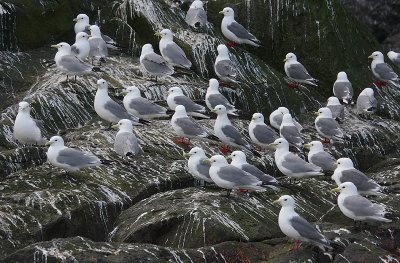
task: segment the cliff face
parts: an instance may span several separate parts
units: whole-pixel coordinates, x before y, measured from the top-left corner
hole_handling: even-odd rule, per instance
[[[346,121],[341,125],[347,134],[344,142],[333,145],[328,150],[337,157],[349,157],[369,176],[388,188],[387,195],[374,199],[388,205],[392,213],[393,222],[388,224],[373,224],[362,230],[352,229],[352,222],[343,216],[336,206],[336,196],[328,191],[335,185],[329,176],[308,179],[277,192],[269,191],[250,195],[236,193],[230,199],[220,195],[224,193],[215,186],[204,188],[195,187],[182,153],[189,149],[173,143],[174,134],[167,119],[154,121],[148,126],[135,128],[144,151],[139,157],[123,160],[111,150],[116,131],[104,131],[105,124],[95,115],[93,104],[97,79],[104,78],[110,83],[110,94],[121,100],[120,88],[136,84],[146,97],[164,104],[166,89],[179,85],[189,97],[199,101],[203,100],[209,77],[214,77],[213,62],[216,56],[216,46],[224,41],[219,28],[221,17],[217,14],[228,2],[211,0],[207,5],[210,23],[206,34],[193,33],[184,23],[182,10],[170,8],[170,1],[131,0],[121,1],[40,1],[40,6],[30,1],[1,2],[2,37],[0,68],[0,170],[0,262],[264,262],[287,262],[291,260],[329,262],[326,255],[307,246],[298,253],[288,253],[288,241],[280,231],[277,222],[278,208],[271,203],[281,194],[292,194],[298,202],[297,210],[310,221],[318,224],[326,235],[339,246],[331,253],[333,262],[382,262],[399,256],[399,191],[398,172],[400,165],[398,143],[399,117],[398,90],[393,87],[374,88],[379,102],[378,114],[372,120],[357,116],[353,107],[346,108]],[[233,88],[221,88],[225,95],[243,111],[243,116],[232,121],[246,135],[250,113],[261,112],[268,116],[273,109],[283,105],[292,110],[305,128],[304,137],[306,141],[319,139],[315,130],[313,112],[326,103],[338,71],[346,70],[357,94],[371,83],[372,77],[368,67],[367,55],[380,48],[374,37],[337,1],[256,1],[229,2],[238,10],[237,19],[263,41],[263,48],[237,47],[230,49],[232,59],[237,63],[242,82]],[[47,46],[62,41],[73,42],[73,18],[79,13],[86,13],[123,47],[123,52],[114,51],[103,67],[104,72],[78,78],[77,82],[64,83],[65,76],[54,67],[45,67],[44,60],[53,60],[54,52]],[[28,100],[33,108],[32,116],[45,122],[44,134],[48,137],[59,133],[70,147],[76,147],[110,160],[111,164],[68,174],[46,163],[45,148],[19,145],[12,136],[13,121],[17,112],[17,102]],[[157,83],[140,76],[137,57],[143,43],[152,43],[156,49],[158,40],[152,35],[163,28],[170,28],[195,65],[192,74],[177,74],[170,78],[160,78]],[[283,57],[289,51],[294,51],[312,74],[321,80],[321,88],[308,87],[297,90],[288,89],[283,74]],[[272,152],[265,152],[261,158],[249,156],[249,160],[284,182],[288,181],[275,168]],[[219,141],[195,140],[194,145],[203,147],[209,155],[218,153]],[[200,121],[210,132],[213,128],[214,119]]]

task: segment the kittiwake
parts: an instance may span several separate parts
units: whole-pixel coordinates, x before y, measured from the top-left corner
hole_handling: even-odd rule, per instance
[[[314,78],[311,76],[303,65],[297,61],[297,59],[296,55],[292,53],[288,53],[286,56],[284,60],[285,64],[284,65],[284,69],[287,76],[292,80],[297,83],[302,83],[311,85],[316,86],[318,86],[318,80]]]
[[[280,137],[284,138],[291,144],[299,148],[303,145],[304,142],[297,127],[295,125],[292,119],[291,113],[287,113],[283,115],[283,117],[282,122],[280,128]]]
[[[167,101],[168,107],[172,110],[176,110],[174,109],[178,106],[176,105],[182,105],[185,107],[187,114],[191,116],[205,118],[210,118],[207,116],[203,114],[207,112],[205,107],[194,102],[191,99],[184,95],[182,89],[178,87],[171,87],[167,92]]]
[[[400,87],[400,84],[399,77],[394,71],[391,66],[384,62],[384,57],[382,53],[378,51],[374,51],[368,58],[369,58],[373,59],[371,63],[371,69],[374,76],[383,83],[374,83],[378,86],[382,86],[386,84],[383,84],[385,83],[389,83],[397,87]]]
[[[233,105],[220,93],[219,88],[219,81],[213,78],[209,80],[209,86],[206,93],[205,100],[207,107],[211,110],[215,108],[215,106],[220,105],[224,105],[230,115],[238,116],[237,112],[238,112],[234,105]]]
[[[274,142],[277,138],[279,138],[278,134],[271,128],[264,123],[264,116],[260,113],[254,113],[248,127],[249,135],[252,141],[256,144],[261,147],[267,147],[270,143]]]
[[[161,76],[172,75],[174,72],[172,65],[171,65],[161,56],[155,53],[151,44],[146,44],[144,45],[143,45],[140,57],[140,63],[143,73],[147,74],[151,76]]]
[[[324,172],[333,172],[336,168],[337,167],[336,160],[332,155],[327,152],[324,151],[323,144],[319,141],[313,141],[309,143],[304,145],[305,148],[309,148],[310,150],[308,154],[308,161],[313,164],[322,168]]]
[[[169,29],[164,29],[160,32],[158,32],[155,34],[161,37],[161,38],[159,42],[159,46],[160,52],[163,58],[169,63],[174,66],[182,68],[189,69],[193,65],[190,61],[186,56],[185,52],[173,41],[173,34],[171,30]]]
[[[119,130],[116,135],[114,143],[114,151],[118,154],[122,156],[132,155],[136,155],[140,152],[140,148],[138,139],[133,131],[133,126],[131,120],[125,119],[121,119],[117,124],[112,126],[114,128],[118,128]]]
[[[237,73],[237,67],[231,60],[229,56],[229,52],[227,47],[226,46],[221,44],[217,46],[218,55],[215,60],[214,69],[216,74],[219,78],[222,81],[226,83],[232,83],[230,82],[236,83],[239,81]]]
[[[337,98],[341,100],[345,103],[348,104],[352,102],[352,98],[354,94],[351,82],[349,81],[346,73],[342,71],[337,74],[337,79],[334,84],[333,87],[333,93]]]
[[[40,120],[33,119],[30,114],[31,108],[28,102],[23,101],[19,103],[18,113],[15,119],[13,133],[14,137],[20,142],[24,144],[33,144],[40,145],[44,144],[46,139],[42,137],[41,129],[40,129],[42,125]]]
[[[285,107],[279,107],[279,108],[275,110],[269,115],[270,125],[274,128],[278,130],[280,130],[281,122],[282,124],[283,115],[287,113],[290,113],[288,109]],[[293,122],[300,132],[303,128],[296,120],[292,118]]]
[[[210,164],[203,161],[207,159],[207,157],[203,149],[199,147],[193,147],[189,152],[184,154],[185,156],[189,156],[188,163],[188,168],[189,172],[195,179],[204,181],[205,182],[209,183],[213,183],[213,180],[211,178],[209,173],[210,165]]]
[[[82,60],[85,60],[88,56],[90,51],[89,36],[87,33],[83,32],[78,32],[80,33],[76,34],[76,38],[75,42],[71,47],[71,54],[76,56],[77,57]]]
[[[365,88],[360,94],[357,99],[357,103],[356,104],[358,113],[361,114],[371,114],[375,113],[377,109],[378,103],[374,95],[374,92],[372,88]]]
[[[334,139],[339,140],[344,136],[343,132],[336,120],[333,119],[331,110],[328,108],[324,107],[317,110],[319,111],[314,114],[318,115],[315,120],[315,126],[317,131],[324,139],[324,143],[330,143],[330,139]]]
[[[199,0],[195,0],[190,6],[190,7],[186,14],[185,20],[188,25],[195,30],[198,31],[204,30],[206,28],[207,18],[207,14],[203,6],[203,2]]]
[[[393,51],[389,51],[387,54],[388,57],[395,65],[400,67],[400,53],[397,53]]]
[[[327,103],[326,107],[330,109],[332,114],[332,118],[336,119],[338,121],[343,121],[345,117],[344,106],[341,104],[340,103],[337,97],[329,97]]]

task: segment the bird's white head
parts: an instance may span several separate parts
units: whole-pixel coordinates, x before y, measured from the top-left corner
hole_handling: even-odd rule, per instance
[[[254,121],[256,123],[264,123],[264,118],[263,114],[259,113],[254,113],[252,116],[252,121]]]
[[[229,58],[229,51],[227,47],[225,45],[221,44],[220,45],[219,44],[217,48],[218,54],[219,56]]]
[[[101,35],[100,28],[96,25],[91,25],[89,29],[90,29],[90,32],[92,36],[97,37],[101,37]]]
[[[191,149],[187,155],[192,156],[204,157],[206,156],[204,150],[201,148],[199,147],[195,147]]]
[[[219,13],[224,15],[226,17],[234,17],[234,11],[233,9],[229,7],[226,7],[221,11]]]
[[[335,192],[339,192],[345,194],[353,195],[357,195],[358,193],[357,187],[351,182],[345,182],[341,184],[336,188],[332,189],[331,191]]]
[[[294,198],[288,195],[284,195],[279,198],[279,199],[274,201],[273,203],[278,203],[283,207],[293,207],[295,206],[295,202]]]
[[[293,53],[287,53],[286,58],[285,56],[284,62],[293,62],[297,61],[297,58],[295,54]]]
[[[282,115],[289,113],[289,110],[285,107],[279,107],[278,110]]]
[[[331,97],[329,97],[327,103],[328,106],[339,105],[341,105],[338,98],[333,96]]]
[[[29,113],[31,108],[28,102],[23,101],[19,103],[19,112]]]
[[[175,109],[175,111],[174,116],[179,117],[186,117],[188,116],[187,113],[185,106],[181,105],[177,105]]]
[[[127,94],[128,94],[135,98],[138,97],[142,96],[141,95],[139,88],[135,86],[130,86],[126,88],[124,93]]]
[[[177,96],[179,96],[184,95],[182,89],[178,87],[171,87],[167,92],[168,95]]]
[[[132,132],[133,128],[132,122],[130,120],[126,119],[121,119],[118,123],[117,125],[120,131],[125,131]]]
[[[58,136],[53,136],[46,144],[46,145],[55,146],[64,146],[64,139],[63,141],[62,137]]]
[[[204,4],[203,3],[201,0],[197,0],[193,1],[193,2],[190,7],[190,9],[203,9]]]
[[[283,116],[283,117],[281,125],[294,125],[292,117],[290,113],[285,113]]]
[[[106,90],[108,89],[108,85],[107,81],[103,79],[99,79],[97,82],[98,90]]]
[[[274,141],[274,142],[269,145],[271,148],[278,149],[284,149],[289,150],[289,144],[287,140],[283,138],[279,138]]]
[[[374,90],[371,88],[366,88],[361,92],[364,92],[364,94],[370,97],[374,96]]]
[[[217,79],[213,78],[212,77],[209,81],[209,85],[208,90],[211,91],[215,92],[219,92],[219,83]]]
[[[305,147],[310,149],[310,151],[315,152],[319,152],[324,151],[323,144],[319,141],[313,141],[309,143],[304,145]]]
[[[162,37],[160,38],[167,40],[171,40],[172,42],[173,38],[173,32],[169,29],[164,29],[157,34],[160,36]]]
[[[235,151],[231,153],[227,158],[232,160],[232,162],[239,163],[246,163],[246,156],[244,152],[240,151]]]
[[[337,167],[339,168],[346,169],[350,169],[354,168],[354,165],[351,159],[349,158],[339,158],[336,163],[337,163]]]
[[[146,44],[142,46],[141,55],[144,55],[149,53],[153,53],[154,51],[154,50],[151,44]]]
[[[74,19],[72,20],[76,22],[76,23],[89,24],[89,17],[85,14],[80,14]]]
[[[212,156],[210,159],[209,158],[207,162],[211,164],[211,166],[221,166],[228,165],[228,163],[225,157],[221,155],[216,155]]]
[[[332,118],[332,113],[330,109],[326,107],[322,107],[324,108],[320,108],[318,111],[318,117],[325,118]]]
[[[58,50],[58,51],[68,54],[72,53],[71,52],[71,47],[68,43],[64,42],[62,42],[55,45],[50,46],[53,48],[57,48]]]
[[[388,58],[392,60],[397,58],[397,53],[393,51],[389,51],[387,54]]]
[[[214,106],[216,107],[212,110],[211,111],[218,114],[218,115],[223,114],[227,114],[227,110],[225,106],[223,105],[216,105],[218,106]]]
[[[338,73],[337,76],[337,80],[348,81],[348,79],[347,74],[343,71],[342,71]]]
[[[379,62],[384,62],[384,58],[383,54],[379,51],[376,51],[372,53],[368,58],[370,58]]]
[[[89,35],[87,33],[83,32],[80,32],[76,34],[76,42],[85,41],[87,41],[89,39]]]

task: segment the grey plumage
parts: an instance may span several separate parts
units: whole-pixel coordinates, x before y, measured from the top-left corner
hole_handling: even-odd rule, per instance
[[[226,81],[237,82],[237,74],[236,67],[232,61],[230,60],[221,60],[214,64],[215,71],[218,76],[221,80]]]
[[[204,163],[204,160],[208,159],[206,158],[201,158],[199,162],[196,166],[198,172],[205,177],[210,178],[210,179],[212,183],[212,179],[211,179],[209,174],[210,164],[206,163]]]
[[[179,105],[183,105],[185,108],[187,112],[198,112],[205,113],[206,111],[204,107],[194,102],[189,98],[186,96],[175,96],[174,98],[174,102]]]
[[[112,115],[114,115],[117,120],[118,118],[118,120],[114,122],[117,122],[122,119],[126,119],[130,120],[134,122],[138,122],[139,119],[138,118],[134,116],[129,114],[124,107],[119,104],[113,100],[108,100],[104,105],[105,110],[109,111]]]
[[[282,166],[289,170],[293,173],[299,173],[316,172],[321,171],[321,168],[313,164],[309,163],[308,163],[296,155],[291,153],[285,156],[282,162]]]
[[[71,74],[77,75],[92,72],[93,67],[90,65],[84,62],[75,56],[71,55],[63,55],[57,65],[63,70]]]
[[[345,114],[344,110],[344,106],[342,105],[327,105],[326,107],[330,109],[332,113],[332,118],[342,120],[344,120]]]
[[[159,75],[160,75],[164,74],[169,75],[174,73],[172,66],[163,58],[157,54],[153,53],[149,53],[151,54],[146,54],[143,58],[141,62],[144,66],[145,70],[152,74]]]
[[[351,182],[356,186],[358,191],[361,193],[375,192],[372,190],[377,190],[381,188],[380,185],[375,182],[360,171],[356,169],[349,169],[341,171],[341,175],[339,179],[341,183],[347,182]]]
[[[116,135],[116,137],[114,143],[114,151],[120,155],[125,156],[129,153],[136,155],[140,152],[140,148],[138,140],[134,134],[130,132],[121,132]]]
[[[260,183],[258,184],[261,185],[261,181],[258,178],[247,173],[238,168],[231,165],[226,165],[228,166],[221,167],[218,172],[218,176],[222,179],[232,183],[236,186],[241,187],[248,185]]]
[[[324,170],[322,171],[334,171],[336,168],[336,161],[329,153],[322,151],[312,155],[310,159],[309,157],[309,162],[310,162],[315,165],[320,167]]]
[[[340,99],[345,98],[352,98],[354,94],[351,82],[347,81],[336,81],[334,84],[333,88],[333,92],[336,97]]]
[[[379,204],[375,204],[370,201],[364,197],[363,197],[359,195],[352,195],[344,198],[343,205],[346,209],[350,210],[355,216],[360,217],[383,217],[385,212],[385,207]]]
[[[249,149],[250,151],[251,147],[247,141],[243,139],[242,135],[240,133],[236,128],[231,125],[226,125],[222,127],[221,128],[222,132],[224,133],[226,137],[228,137],[231,141],[232,142],[238,145],[243,146],[248,149]]]
[[[67,149],[60,150],[57,157],[56,158],[57,162],[61,163],[62,164],[66,164],[70,166],[75,167],[81,168],[95,165],[100,163],[100,161],[96,156],[90,155],[87,154],[81,151],[70,148],[65,148]]]
[[[318,118],[318,119],[315,123],[319,132],[324,136],[328,138],[334,138],[332,137],[339,138],[343,137],[343,133],[338,124],[334,119],[330,118]]]
[[[207,15],[205,10],[200,8],[190,8],[187,13],[185,19],[186,23],[193,28],[198,29],[200,29],[205,28],[207,21]]]
[[[384,63],[379,63],[378,65],[377,63],[374,69],[375,73],[379,75],[379,77],[383,80],[395,80],[399,77],[398,76],[394,71],[388,64]]]
[[[89,57],[99,57],[103,58],[108,56],[108,51],[106,42],[101,38],[95,37],[90,37],[89,40],[90,48]]]
[[[153,102],[146,99],[142,97],[138,97],[133,99],[132,99],[129,104],[130,107],[135,110],[141,115],[163,114],[167,113],[165,108],[158,105]]]
[[[299,63],[292,63],[288,68],[288,74],[290,78],[302,80],[313,80],[313,77],[311,76],[303,65]]]
[[[192,65],[192,64],[187,58],[184,52],[176,43],[172,42],[168,44],[164,48],[160,50],[163,57],[167,60],[173,65],[189,69]]]
[[[259,142],[264,144],[268,144],[272,143],[279,137],[274,130],[269,127],[265,125],[257,125],[253,130],[254,135]]]
[[[250,174],[256,177],[261,181],[264,183],[278,182],[277,181],[274,177],[273,177],[265,173],[259,169],[255,166],[250,164],[243,164],[241,168],[241,169]]]
[[[311,242],[315,244],[330,247],[330,242],[318,231],[316,227],[312,225],[306,220],[303,217],[299,216],[294,216],[289,220],[291,225],[300,235],[303,238],[307,241]]]
[[[281,125],[280,132],[281,137],[285,138],[289,143],[295,145],[299,147],[304,143],[303,139],[300,137],[300,133],[296,126],[291,126]]]
[[[363,113],[374,113],[377,109],[377,99],[376,101],[375,97],[371,97],[367,95],[359,95],[357,99],[357,104],[356,102],[358,112]]]
[[[242,39],[246,39],[251,41],[258,45],[260,43],[258,39],[244,28],[244,27],[235,21],[231,22],[233,23],[227,25],[227,29],[233,33],[237,37]]]
[[[200,125],[188,117],[184,117],[182,118],[178,118],[175,120],[175,124],[179,127],[186,136],[193,136],[206,137],[208,134]]]
[[[208,96],[208,100],[211,106],[211,108],[215,108],[215,106],[220,105],[222,105],[226,107],[227,111],[230,111],[235,110],[235,109],[231,103],[221,94],[212,94]]]

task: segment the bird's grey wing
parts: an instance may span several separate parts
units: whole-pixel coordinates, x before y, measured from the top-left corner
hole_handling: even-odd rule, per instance
[[[250,164],[243,164],[241,169],[256,177],[261,181],[264,182],[276,182],[276,179],[273,177],[269,175],[268,175],[261,170],[255,166]]]
[[[68,71],[73,72],[79,73],[80,72],[90,71],[92,70],[92,66],[84,62],[75,56],[71,55],[66,55],[60,58],[59,66]]]
[[[336,168],[336,159],[328,153],[323,151],[312,155],[311,162],[316,165],[322,168],[326,171],[334,171]]]
[[[207,135],[207,133],[198,123],[194,122],[191,118],[187,117],[182,117],[184,118],[177,118],[175,122],[175,124],[181,128],[184,134],[191,136],[203,136]]]
[[[189,9],[186,15],[185,21],[191,26],[196,27],[203,27],[206,25],[207,19],[207,15],[204,9],[198,8],[192,9],[194,8],[190,9]],[[198,23],[198,25],[195,24]]]
[[[254,176],[252,176],[238,168],[231,165],[226,165],[228,166],[221,167],[219,171],[218,172],[218,176],[222,179],[233,183],[238,186],[243,185],[248,185],[255,184],[260,181],[259,179]]]
[[[236,68],[234,64],[231,60],[221,60],[215,64],[215,69],[221,76],[228,77],[236,77]]]
[[[131,153],[135,155],[139,153],[140,149],[139,143],[137,138],[133,133],[125,132],[123,133],[118,133],[115,139],[114,145],[114,149],[118,154],[122,155],[126,155],[127,153]]]
[[[303,139],[301,139],[299,131],[296,126],[282,126],[280,129],[280,133],[282,137],[283,137],[290,143],[295,144],[299,144],[304,142]]]
[[[139,120],[138,118],[134,116],[129,114],[124,107],[115,101],[111,99],[112,100],[109,100],[105,103],[104,108],[110,112],[116,117],[120,119],[129,119],[129,120],[137,122]]]
[[[75,44],[71,46],[71,54],[76,56],[80,54],[80,52],[77,46]]]
[[[343,133],[338,124],[334,119],[330,118],[319,118],[316,123],[317,126],[322,133],[328,136],[342,137],[343,135]]]
[[[143,65],[146,69],[148,71],[152,73],[156,73],[160,74],[163,73],[167,74],[171,74],[174,72],[173,71],[171,67],[166,60],[157,54],[153,53],[152,53],[145,55],[142,61]]]
[[[235,22],[233,22],[227,26],[228,31],[229,30],[239,38],[243,39],[254,40],[257,38],[249,32],[240,24],[234,21]]]
[[[100,163],[100,161],[96,156],[90,155],[78,150],[70,148],[65,148],[67,149],[60,150],[58,155],[56,159],[60,163],[69,165],[73,167],[82,167],[93,164]]]
[[[250,145],[243,139],[243,137],[237,129],[231,125],[226,125],[221,128],[222,131],[231,141],[232,142],[238,145],[246,146]]]
[[[352,97],[353,95],[352,83],[348,82],[339,81],[334,83],[334,87],[333,88],[335,96],[341,99],[347,97]]]
[[[186,55],[182,49],[175,43],[173,43],[166,45],[166,46],[163,50],[163,55],[167,57],[173,61],[173,63],[184,66],[190,67],[192,63],[187,59]]]
[[[321,168],[312,164],[307,162],[296,155],[292,153],[288,152],[290,153],[286,154],[282,162],[282,166],[291,171],[295,173],[316,172],[321,171]]]
[[[303,217],[299,216],[293,216],[289,221],[291,225],[300,235],[301,236],[309,240],[327,245],[329,245],[329,241],[318,231],[316,227],[312,225],[306,220]]]
[[[260,143],[268,144],[272,143],[279,137],[274,130],[265,125],[257,125],[253,130],[254,135],[258,141],[262,142]]]
[[[225,97],[221,94],[212,94],[208,96],[208,100],[211,105],[212,109],[213,108],[218,105],[224,105],[228,111],[233,110],[234,108]]]
[[[45,130],[45,126],[43,121],[35,119],[32,119],[35,123],[38,128],[42,131]]]
[[[372,107],[375,109],[377,108],[377,105],[378,103],[375,97],[369,97]]]
[[[371,100],[369,96],[365,95],[359,95],[357,99],[357,109],[358,111],[362,111],[373,112],[375,109],[377,107],[372,104],[375,102],[371,101]]]
[[[289,77],[293,78],[294,79],[299,79],[304,80],[309,79],[313,79],[309,74],[305,67],[302,64],[298,63],[293,63],[295,64],[291,64],[288,68]]]
[[[342,105],[328,105],[330,106],[326,106],[331,110],[333,118],[338,118],[343,120],[344,118],[344,106]]]
[[[383,216],[382,214],[385,210],[383,206],[376,204],[373,203],[366,198],[362,196],[358,195],[347,196],[343,201],[343,203],[344,207],[351,211],[357,216],[374,216],[378,215]]]
[[[140,115],[163,114],[165,114],[167,110],[163,107],[158,105],[153,102],[141,97],[137,97],[139,98],[132,99],[129,104],[129,107],[136,110]]]
[[[376,189],[376,190],[380,188],[380,185],[375,182],[360,171],[356,169],[350,169],[346,170],[342,170],[340,180],[343,184],[343,182],[352,182],[357,188],[357,190],[362,191],[366,191]]]
[[[89,55],[92,56],[99,56],[104,57],[108,56],[108,51],[106,42],[101,38],[90,38],[89,41],[90,47],[90,51]]]
[[[101,34],[102,39],[107,43],[115,43],[115,40],[108,36],[104,34]]]
[[[399,66],[400,66],[400,54],[396,54],[398,55],[393,59],[393,63],[394,63]]]
[[[274,121],[280,126],[282,122],[283,118],[283,115],[281,114],[277,114],[279,115],[275,115],[273,118]]]
[[[202,106],[194,102],[189,98],[186,96],[175,96],[174,98],[174,102],[179,105],[183,105],[185,108],[187,112],[194,112],[196,111],[205,112],[205,108]]]
[[[384,63],[378,63],[374,69],[375,71],[380,77],[381,78],[385,80],[393,80],[398,78],[398,76],[394,71],[388,64]]]
[[[204,160],[208,159],[206,158],[202,158],[196,166],[197,169],[200,174],[209,178],[210,178],[209,172],[210,166],[210,164],[204,163]]]

